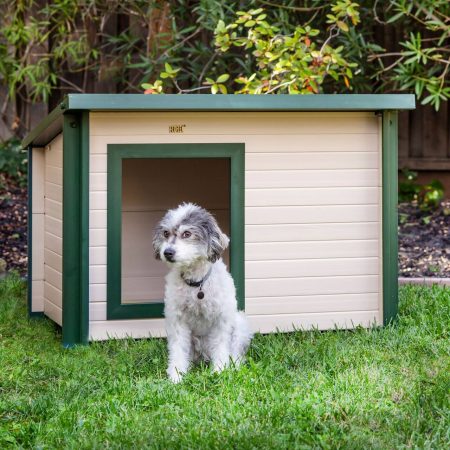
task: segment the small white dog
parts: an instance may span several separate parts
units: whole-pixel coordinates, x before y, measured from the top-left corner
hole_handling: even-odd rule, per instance
[[[183,203],[178,208],[168,211],[156,228],[153,243],[156,258],[167,262],[171,270],[166,277],[165,298],[165,312],[169,353],[168,375],[173,382],[179,382],[191,363],[203,359],[211,362],[215,371],[220,371],[232,361],[236,366],[242,361],[249,346],[252,335],[244,313],[237,311],[237,306],[234,282],[220,256],[228,245],[229,239],[220,229],[214,217],[206,210],[192,203]]]

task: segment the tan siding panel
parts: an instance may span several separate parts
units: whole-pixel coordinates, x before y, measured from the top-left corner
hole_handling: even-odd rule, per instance
[[[357,326],[369,327],[376,324],[380,324],[380,316],[378,311],[356,311],[352,312],[337,312],[312,314],[254,315],[249,316],[249,321],[254,332],[268,333],[277,331],[288,332],[294,331],[299,329],[304,330],[315,328],[321,330],[338,328],[343,329],[351,329]]]
[[[89,261],[90,265],[106,265],[107,263],[107,250],[106,246],[102,246],[94,247],[90,246],[89,253]]]
[[[270,297],[246,298],[245,303],[245,310],[247,315],[266,314],[285,314],[308,313],[318,313],[322,312],[326,313],[350,311],[374,311],[378,310],[379,304],[378,293],[349,294],[345,294],[302,296]]]
[[[312,259],[316,258],[320,259],[335,258],[358,258],[377,257],[379,253],[379,246],[377,240],[357,240],[353,241],[347,240],[341,241],[323,241],[289,242],[276,242],[250,243],[245,245],[245,257],[246,261],[281,260],[291,260]]]
[[[245,143],[246,152],[253,153],[269,152],[271,153],[280,151],[285,153],[320,152],[372,152],[377,151],[377,134],[364,134],[352,133],[350,134],[298,134],[284,135],[281,141],[280,135],[270,135],[264,134],[250,135],[236,134],[196,135],[156,134],[124,135],[111,137],[102,135],[98,136],[91,135],[91,154],[107,154],[107,143],[180,143]]]
[[[107,188],[107,174],[105,173],[91,173],[90,176],[90,190],[91,192],[96,191],[105,191]]]
[[[50,301],[49,302],[46,298],[44,301],[45,316],[46,315],[52,320],[56,323],[62,326],[62,309]]]
[[[107,230],[104,228],[92,228],[92,223],[89,232],[89,241],[90,247],[101,247],[106,246],[107,240]]]
[[[44,311],[44,281],[42,280],[33,280],[32,283],[32,312],[40,312]]]
[[[351,169],[373,169],[378,167],[378,154],[375,152],[368,153],[368,152],[326,153],[316,153],[286,154],[279,152],[275,153],[247,153],[245,158],[246,170],[300,170]]]
[[[259,135],[264,128],[264,134],[284,135],[295,134],[347,134],[362,133],[375,134],[377,130],[377,117],[365,114],[339,113],[341,114],[284,112],[270,113],[225,113],[218,112],[212,113],[149,113],[145,112],[139,113],[112,113],[101,112],[91,114],[91,135],[115,136],[120,135],[138,135],[165,134],[169,135],[169,126],[175,124],[185,125],[183,135],[215,135],[220,134]]]
[[[107,171],[107,155],[105,154],[91,154],[90,159],[90,172],[93,173],[106,173]]]
[[[50,166],[58,167],[62,167],[63,163],[62,158],[63,158],[62,151],[62,147],[55,146],[53,145],[48,145],[50,146],[46,147],[45,152],[46,163]]]
[[[370,240],[377,239],[379,234],[379,225],[376,221],[366,223],[329,223],[305,224],[247,225],[245,228],[246,243],[300,241],[308,241],[325,240],[329,241],[340,240]]]
[[[367,275],[363,276],[318,277],[287,278],[257,279],[247,279],[246,284],[245,293],[246,297],[254,297],[271,296],[275,297],[284,296],[313,295],[342,294],[374,292],[378,292],[378,276],[374,275]]]
[[[91,340],[106,340],[112,338],[123,338],[130,337],[137,338],[162,337],[166,336],[165,325],[164,319],[145,319],[141,320],[125,320],[103,321],[91,321],[89,327],[89,335]]]
[[[245,178],[246,188],[305,188],[328,187],[358,187],[362,186],[369,187],[379,186],[379,173],[378,169],[336,169],[322,170],[318,169],[316,170],[282,170],[246,171]]]
[[[334,205],[330,206],[307,206],[275,207],[246,207],[245,212],[245,222],[247,225],[270,224],[296,224],[319,223],[337,223],[360,222],[374,222],[379,220],[379,213],[377,205]]]
[[[50,265],[46,264],[45,267],[45,280],[53,286],[61,291],[62,291],[62,275],[60,271],[53,268]]]
[[[45,218],[45,230],[50,233],[58,237],[62,238],[62,220],[58,219],[55,218],[50,215],[46,215]]]
[[[309,134],[285,135],[281,140],[279,135],[267,135],[265,134],[245,136],[246,148],[246,152],[280,152],[284,153],[325,152],[374,152],[378,150],[377,145],[377,136],[373,134],[356,133],[348,134],[325,134]],[[266,123],[264,126],[263,134],[265,130]]]
[[[105,210],[90,210],[89,218],[90,224],[90,228],[95,229],[101,229],[105,230],[105,235],[106,233],[107,221],[107,211]]]
[[[44,213],[45,179],[45,153],[43,148],[34,148],[32,155],[33,160],[32,165],[32,212],[41,214]]]
[[[45,214],[32,214],[32,221],[33,224],[32,229],[32,273],[32,280],[44,280],[44,238],[43,240],[44,232],[44,222]],[[34,297],[34,291],[33,294]]]
[[[50,199],[61,203],[62,201],[62,185],[51,183],[47,181],[45,184],[45,196]]]
[[[45,180],[52,183],[58,184],[62,184],[62,169],[57,167],[50,166],[46,166],[45,173]]]
[[[60,290],[48,282],[46,280],[44,283],[44,296],[46,300],[61,308],[62,306],[62,294],[61,290]],[[44,313],[47,313],[46,309]]]
[[[54,252],[47,248],[44,250],[45,260],[47,265],[59,271],[60,272],[62,272],[62,256]]]
[[[45,206],[46,214],[57,219],[62,220],[62,204],[61,202],[57,202],[46,197],[45,202]]]
[[[47,248],[52,251],[60,255],[62,255],[62,238],[60,238],[47,232],[45,234],[45,248]]]
[[[293,260],[261,261],[250,261],[246,262],[245,269],[246,279],[286,278],[301,277],[312,277],[352,275],[376,275],[379,271],[379,267],[378,258],[374,257],[372,258],[349,258],[331,259],[327,258],[315,259]]]
[[[378,187],[369,187],[347,188],[342,187],[340,188],[320,188],[272,189],[246,189],[245,196],[245,203],[248,207],[257,206],[293,206],[334,205],[365,205],[378,203]]]
[[[107,288],[106,284],[94,284],[90,283],[89,288],[89,296],[90,302],[106,302],[107,294]]]
[[[89,272],[89,281],[94,284],[99,284],[106,283],[107,273],[107,266],[105,265],[92,265],[92,263],[90,263]]]

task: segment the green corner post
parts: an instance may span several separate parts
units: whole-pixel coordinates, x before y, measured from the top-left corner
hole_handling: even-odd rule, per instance
[[[69,348],[81,344],[87,344],[88,340],[89,302],[88,264],[89,238],[88,218],[89,210],[89,119],[88,112],[64,114],[63,123],[63,264],[63,316],[62,338],[64,348]]]
[[[398,215],[397,211],[398,197],[398,116],[397,111],[383,111],[382,122],[382,223],[383,260],[383,324],[387,325],[396,318],[398,311]]]

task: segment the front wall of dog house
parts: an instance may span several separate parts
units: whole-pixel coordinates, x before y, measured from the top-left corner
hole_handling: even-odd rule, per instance
[[[107,145],[130,143],[245,143],[245,308],[254,329],[263,332],[314,327],[322,329],[382,323],[381,202],[381,119],[372,113],[362,112],[277,113],[265,112],[214,112],[196,113],[96,112],[90,114],[90,335],[91,339],[105,339],[109,336],[161,336],[165,334],[164,319],[106,320]],[[173,133],[172,125],[184,125],[181,133]]]

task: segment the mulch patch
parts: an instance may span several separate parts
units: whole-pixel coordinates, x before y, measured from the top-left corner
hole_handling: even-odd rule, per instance
[[[22,275],[27,274],[27,189],[24,187],[20,187],[12,180],[3,174],[0,177],[0,258],[6,261],[6,271],[16,270]]]
[[[399,205],[399,275],[405,277],[450,277],[450,201],[444,201],[436,210],[427,212],[421,210],[415,203],[404,203]]]

